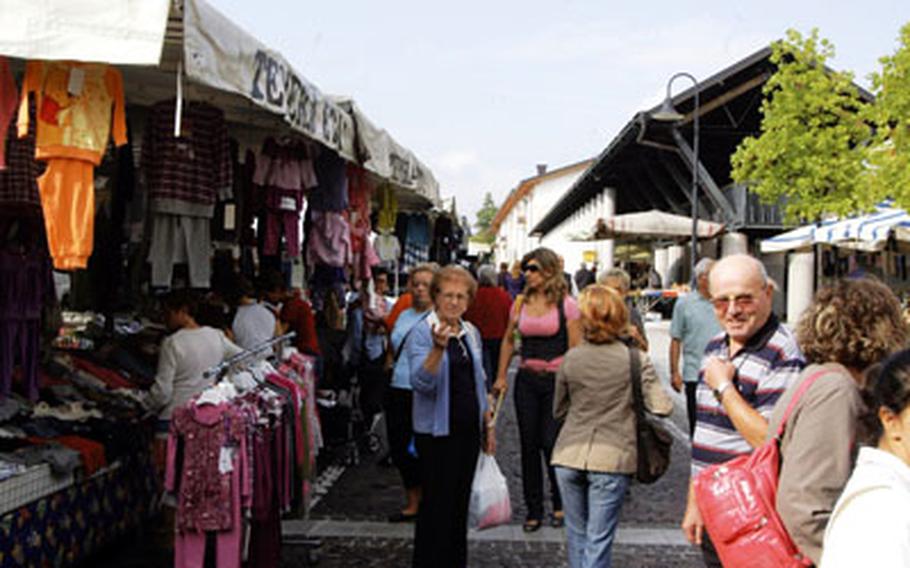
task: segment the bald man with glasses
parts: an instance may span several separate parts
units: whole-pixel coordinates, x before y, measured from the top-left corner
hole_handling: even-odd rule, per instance
[[[696,394],[697,412],[692,448],[692,478],[704,468],[750,452],[764,442],[771,412],[780,395],[798,376],[805,363],[794,336],[780,322],[772,310],[774,286],[761,262],[749,255],[731,255],[717,262],[709,273],[710,302],[723,331],[708,342],[702,362]],[[717,567],[721,564],[707,535],[690,486],[688,501],[682,528],[690,542],[701,545],[706,566]]]

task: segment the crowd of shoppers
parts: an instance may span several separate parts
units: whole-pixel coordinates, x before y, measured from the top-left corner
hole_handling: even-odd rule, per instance
[[[390,514],[390,522],[416,522],[413,566],[466,566],[468,502],[479,452],[495,453],[494,400],[512,388],[520,441],[522,493],[527,512],[522,528],[530,533],[541,528],[546,518],[545,487],[549,486],[549,525],[565,526],[570,567],[609,567],[615,529],[638,462],[633,380],[640,380],[645,410],[655,415],[668,415],[674,407],[650,360],[644,322],[630,301],[629,274],[616,267],[597,275],[585,267],[568,279],[559,255],[538,247],[510,268],[419,265],[410,270],[406,290],[394,303],[386,297],[388,276],[380,270],[345,311],[331,309],[338,299],[329,297],[315,319],[308,303],[273,281],[259,291],[243,285],[234,326],[224,326],[236,337],[267,337],[288,328],[298,331],[300,349],[318,355],[327,348],[326,330],[343,337],[342,363],[381,389],[391,460],[401,475],[405,504]],[[685,394],[692,448],[692,480],[707,467],[747,453],[776,437],[787,407],[804,381],[814,381],[794,405],[778,442],[781,456],[776,508],[787,532],[807,562],[825,567],[853,566],[870,559],[875,566],[907,566],[910,555],[910,363],[910,334],[893,291],[868,278],[839,281],[820,290],[791,333],[771,310],[776,287],[760,261],[748,255],[732,255],[717,261],[705,259],[696,264],[692,292],[677,300],[670,329],[670,387]],[[688,539],[702,548],[705,566],[722,566],[691,487],[681,527]],[[197,326],[186,309],[177,325]],[[322,336],[313,331],[312,320],[321,321]]]

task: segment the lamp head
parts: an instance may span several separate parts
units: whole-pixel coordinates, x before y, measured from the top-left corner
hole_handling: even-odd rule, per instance
[[[685,118],[685,116],[676,110],[673,105],[670,97],[666,97],[658,109],[650,114],[651,118],[657,121],[666,122],[676,122]]]

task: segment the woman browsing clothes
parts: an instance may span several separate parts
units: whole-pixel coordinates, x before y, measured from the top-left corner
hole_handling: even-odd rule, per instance
[[[611,549],[620,511],[631,477],[637,467],[636,419],[632,395],[631,357],[638,357],[644,403],[647,410],[657,415],[670,415],[674,405],[664,389],[648,356],[639,350],[632,352],[622,339],[629,324],[628,310],[619,292],[602,285],[594,284],[584,288],[579,300],[584,341],[568,352],[557,374],[553,413],[558,420],[565,420],[557,440],[552,457],[565,509],[569,560],[570,568],[608,568],[611,564]]]
[[[421,471],[423,493],[416,526],[413,566],[422,568],[463,567],[467,566],[467,518],[472,482],[482,439],[485,452],[494,452],[495,440],[489,416],[480,335],[473,325],[463,320],[462,316],[475,295],[477,285],[473,277],[463,268],[448,265],[434,275],[430,290],[434,308],[424,321],[417,324],[405,343],[405,350],[411,372],[415,440]]]
[[[532,533],[541,527],[544,510],[542,466],[550,464],[552,451],[558,432],[558,424],[552,413],[556,373],[567,351],[579,343],[581,336],[580,316],[575,300],[569,296],[567,285],[562,273],[559,257],[550,249],[538,248],[524,256],[522,263],[526,284],[524,294],[516,298],[502,344],[496,381],[493,386],[494,395],[507,390],[507,373],[513,353],[520,354],[519,370],[516,378],[514,399],[520,436],[523,490],[527,513],[523,529]],[[555,527],[563,526],[564,518],[559,491],[552,467],[548,467],[553,509],[551,524]],[[516,344],[516,335],[520,337],[520,346]]]

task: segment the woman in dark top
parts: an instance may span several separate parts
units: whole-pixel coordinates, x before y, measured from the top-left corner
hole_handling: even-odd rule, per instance
[[[494,434],[489,419],[487,394],[482,363],[481,338],[476,328],[461,318],[476,293],[476,283],[470,273],[460,267],[450,266],[440,270],[434,277],[431,286],[434,309],[424,320],[416,325],[404,345],[411,372],[415,441],[421,469],[423,493],[416,526],[413,567],[463,567],[467,565],[467,516],[472,482],[481,444],[487,453],[492,453],[495,447]]]
[[[515,381],[515,405],[520,435],[523,491],[528,513],[523,527],[526,532],[533,532],[541,527],[544,511],[543,470],[545,466],[549,476],[553,511],[550,523],[556,528],[564,524],[562,505],[554,471],[550,464],[552,451],[560,428],[553,415],[553,399],[555,387],[555,375],[566,352],[579,343],[581,336],[580,314],[575,300],[569,295],[558,257],[551,249],[538,248],[525,255],[522,264],[526,281],[525,293],[518,297],[513,305],[511,318],[502,343],[497,378],[493,386],[494,394],[505,391],[507,387],[507,371],[513,354],[520,353],[519,371]],[[516,344],[516,335],[520,336],[520,346]]]

